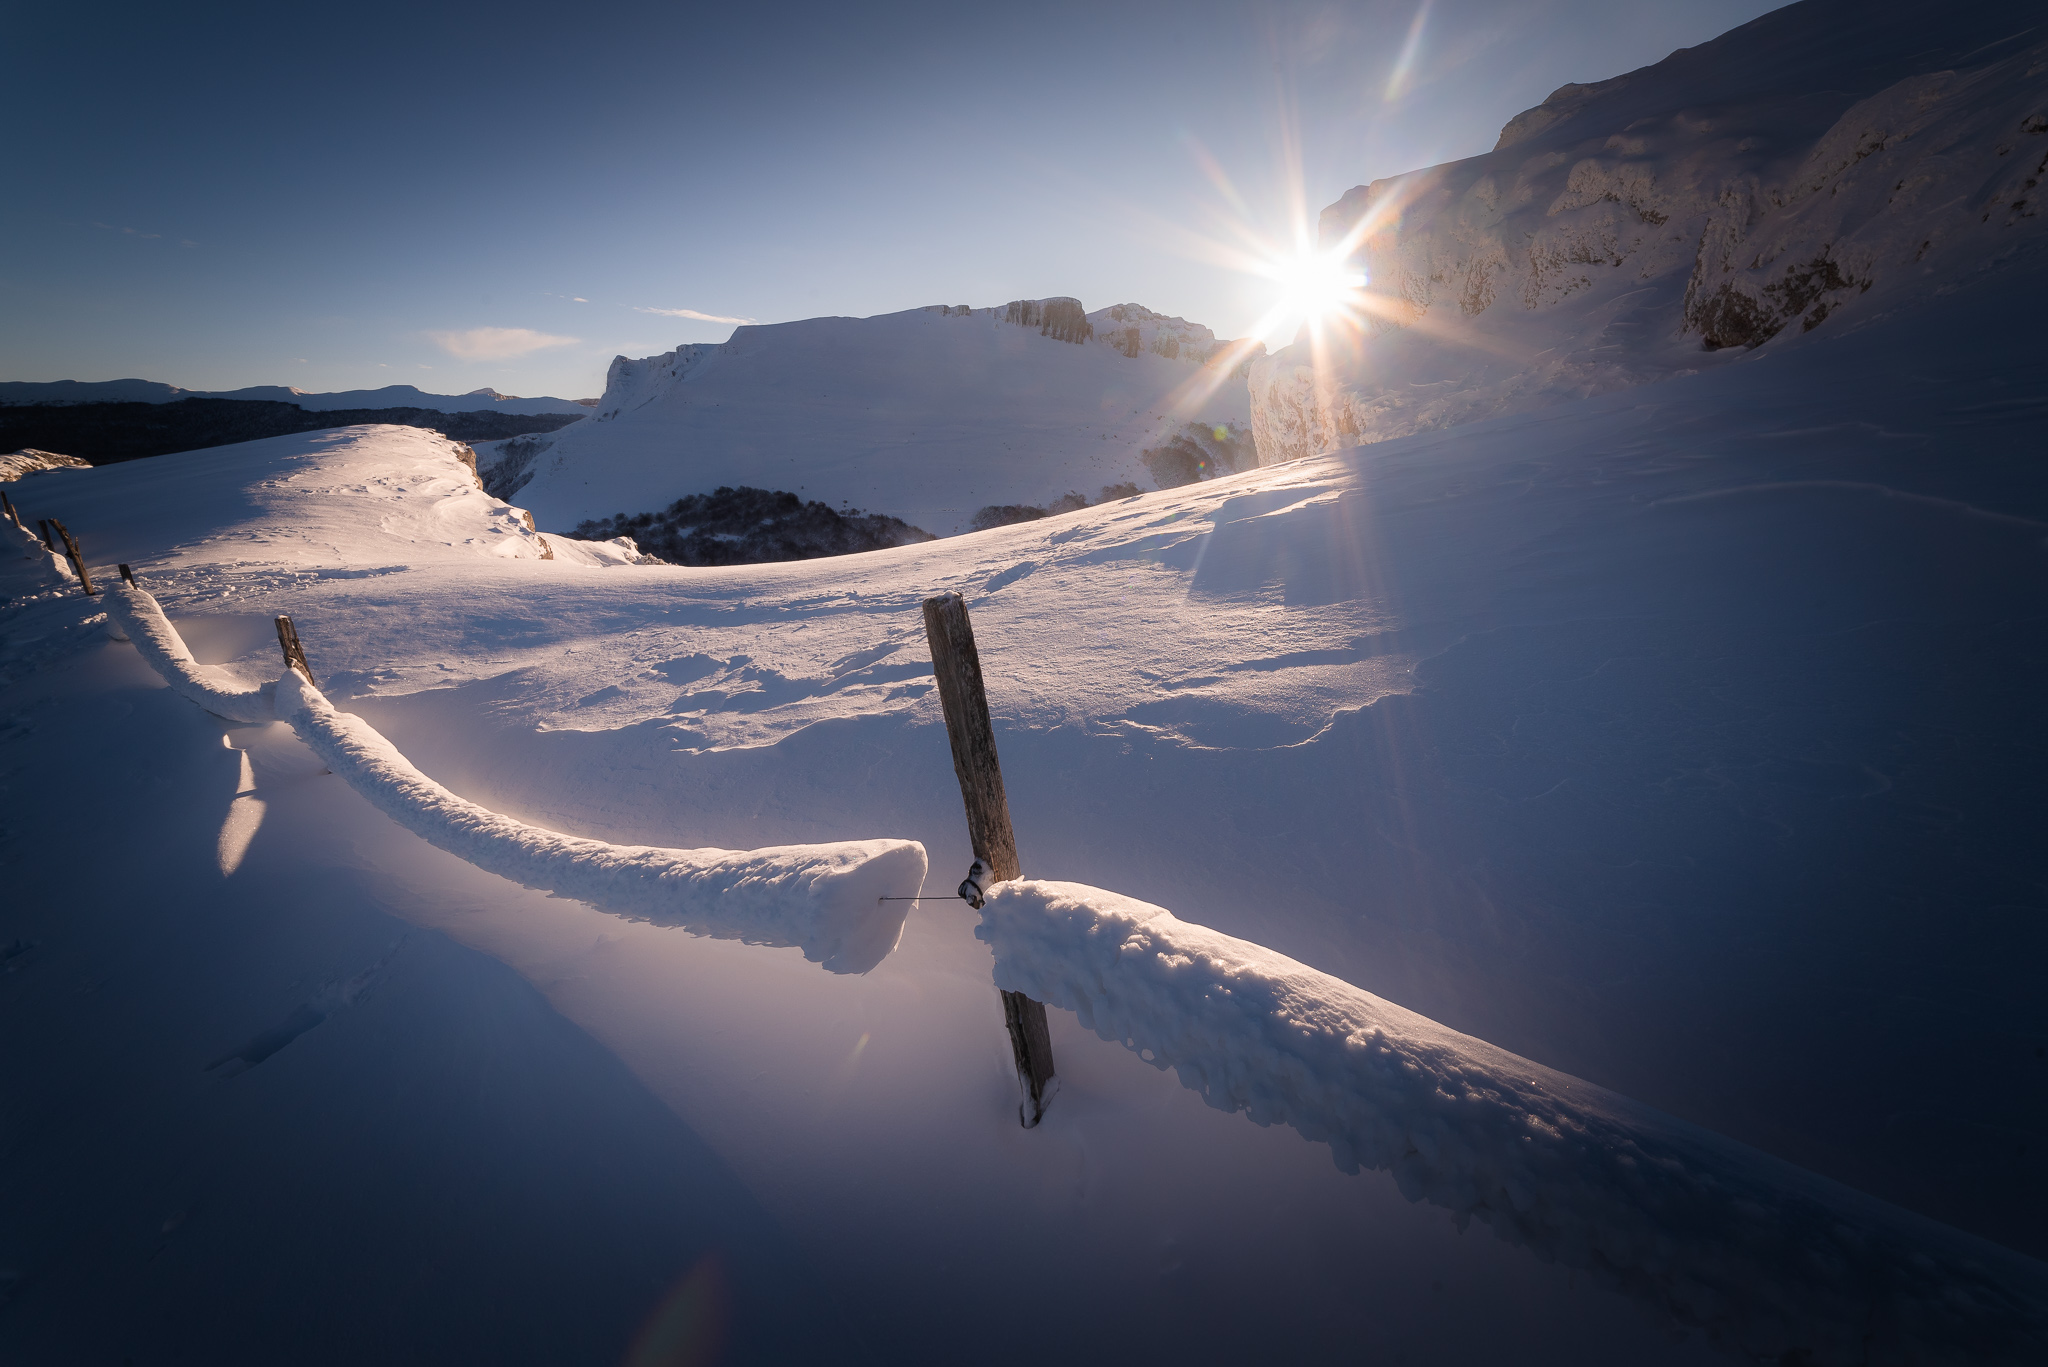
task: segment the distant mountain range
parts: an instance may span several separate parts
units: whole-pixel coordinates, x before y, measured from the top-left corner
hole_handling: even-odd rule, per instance
[[[288,386],[256,386],[230,391],[198,391],[141,379],[122,379],[109,381],[0,382],[0,406],[89,404],[94,403],[170,403],[195,398],[277,402],[295,405],[305,411],[409,409],[433,410],[448,414],[478,412],[524,415],[555,414],[584,417],[599,401],[505,395],[486,386],[460,395],[426,393],[409,384],[340,392],[312,393]]]

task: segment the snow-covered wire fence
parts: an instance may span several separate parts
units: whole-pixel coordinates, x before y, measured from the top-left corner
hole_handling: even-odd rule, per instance
[[[1179,920],[1160,907],[1080,884],[1017,880],[991,887],[976,935],[994,950],[997,986],[1076,1013],[1083,1025],[1168,1069],[1212,1106],[1328,1144],[1339,1168],[1389,1170],[1405,1195],[1487,1223],[1504,1239],[1601,1280],[1742,1350],[1779,1360],[1815,1363],[2048,1361],[2048,1268],[1477,1040],[1257,945]]]
[[[101,600],[116,639],[127,639],[172,689],[209,712],[231,721],[254,724],[275,719],[273,683],[254,690],[221,682],[196,661],[154,597],[142,589],[123,583],[109,584]]]
[[[2048,1362],[2048,1272],[2041,1264],[1805,1172],[1749,1148],[1457,1032],[1260,946],[1178,919],[1162,908],[1081,884],[1012,880],[988,885],[976,935],[993,949],[995,985],[1007,995],[1074,1011],[1083,1025],[1177,1075],[1212,1106],[1328,1144],[1340,1169],[1390,1171],[1405,1195],[1488,1225],[1502,1238],[1599,1280],[1743,1353],[1814,1364]],[[226,685],[195,661],[152,596],[138,588],[110,583],[104,600],[111,622],[179,693],[231,721],[285,720],[323,761],[380,811],[436,846],[509,880],[630,916],[753,943],[793,946],[834,972],[864,972],[891,952],[903,922],[884,895],[922,884],[928,865],[920,843],[892,839],[742,851],[623,847],[530,827],[458,797],[430,780],[362,719],[340,713],[300,671],[255,689]]]
[[[433,845],[511,881],[640,919],[683,925],[712,936],[795,947],[830,971],[855,974],[873,968],[894,948],[904,917],[885,908],[883,892],[921,884],[928,867],[924,847],[915,841],[883,839],[738,851],[620,846],[529,827],[460,798],[428,779],[367,723],[339,712],[296,672],[286,672],[276,684],[276,711],[319,757],[377,809]]]
[[[254,689],[225,685],[196,662],[152,595],[128,584],[109,584],[104,601],[115,633],[129,640],[173,689],[212,713],[239,722],[286,721],[325,764],[382,813],[436,847],[523,886],[586,902],[615,914],[683,927],[709,936],[798,949],[833,973],[861,973],[877,965],[894,947],[905,919],[881,895],[921,884],[927,870],[926,850],[915,840],[885,839],[774,847],[749,851],[622,846],[531,827],[458,797],[422,773],[368,723],[337,711],[308,678],[289,668],[277,681]]]

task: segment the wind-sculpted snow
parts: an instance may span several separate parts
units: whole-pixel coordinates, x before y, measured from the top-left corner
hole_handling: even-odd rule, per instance
[[[0,518],[0,537],[8,549],[9,558],[17,562],[10,567],[4,581],[4,590],[8,596],[30,593],[75,583],[62,557],[46,547],[36,535],[4,518]]]
[[[762,945],[799,947],[806,958],[835,973],[863,973],[879,964],[896,945],[910,901],[881,899],[915,895],[928,868],[925,849],[915,841],[883,839],[734,851],[719,849],[686,850],[614,845],[531,827],[459,798],[425,776],[365,721],[337,712],[320,692],[296,673],[287,673],[276,686],[276,714],[337,774],[377,809],[427,842],[499,877],[634,919],[682,926],[700,934]]]
[[[197,662],[153,596],[142,589],[118,582],[107,585],[102,602],[117,639],[127,639],[172,689],[213,714],[235,722],[256,723],[273,720],[272,686],[249,690],[219,681],[212,669]]]
[[[1177,1075],[1212,1106],[1328,1144],[1343,1171],[1390,1170],[1405,1196],[1487,1222],[1503,1239],[1602,1280],[1747,1352],[1797,1362],[2041,1362],[2048,1353],[2048,1287],[2040,1265],[1862,1195],[1592,1085],[1468,1037],[1265,948],[1189,923],[1145,902],[1079,884],[1020,880],[994,889],[975,934],[994,948],[996,985],[1077,1013],[1083,1025]]]

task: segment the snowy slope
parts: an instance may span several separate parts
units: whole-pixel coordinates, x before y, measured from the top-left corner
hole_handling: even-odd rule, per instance
[[[578,402],[549,397],[529,398],[505,395],[487,387],[459,395],[430,394],[409,385],[392,385],[376,389],[312,393],[289,386],[254,386],[232,391],[202,391],[137,379],[94,382],[0,382],[0,404],[62,404],[128,402],[167,403],[190,398],[219,398],[292,403],[307,411],[409,407],[430,409],[448,413],[487,411],[512,414],[587,414],[590,410]]]
[[[810,499],[893,515],[941,536],[962,530],[979,507],[994,504],[1046,504],[1070,491],[1097,501],[1103,487],[1127,482],[1153,487],[1139,454],[1191,421],[1243,424],[1249,415],[1243,377],[1202,364],[1217,341],[1207,329],[1130,305],[1088,316],[1101,325],[1092,340],[1076,344],[1042,334],[1041,325],[1008,323],[1005,310],[934,307],[864,319],[830,318],[739,328],[725,344],[688,346],[653,358],[615,360],[595,419],[551,436],[520,440],[517,496],[549,528],[568,530],[585,519],[656,510],[683,496],[738,484],[792,491]]]
[[[917,604],[956,589],[973,608],[1026,875],[1101,886],[1289,957],[1453,1028],[2016,1250],[1973,1255],[2022,1283],[2041,1279],[2047,1014],[2037,876],[2048,500],[2040,475],[2043,272],[2024,261],[1860,330],[1823,329],[1754,363],[1227,478],[968,538],[828,561],[701,571],[550,560],[431,435],[373,428],[31,478],[29,516],[62,516],[96,565],[135,564],[204,660],[249,683],[276,675],[272,613],[293,613],[324,689],[459,797],[545,829],[617,843],[734,848],[889,837],[923,842],[939,884],[969,861]],[[1077,1362],[1378,1354],[1418,1362],[1687,1362],[1707,1349],[1588,1280],[1452,1225],[1380,1175],[1345,1176],[1326,1145],[1247,1125],[1054,1010],[1063,1089],[1040,1130],[1018,1131],[988,952],[958,903],[920,903],[898,949],[866,976],[825,974],[794,951],[699,939],[520,890],[426,846],[348,791],[287,733],[212,723],[91,626],[82,599],[42,594],[4,605],[7,945],[2,1030],[40,1043],[0,1061],[15,1107],[3,1250],[18,1285],[0,1341],[27,1361],[85,1333],[113,1360],[172,1325],[196,1357],[259,1360],[280,1338],[276,1268],[334,1361],[379,1354],[374,1304],[437,1344],[501,1276],[560,1306],[574,1348],[493,1339],[494,1360],[608,1359],[720,1247],[740,1358],[1042,1361],[1048,1341]],[[612,1154],[674,1214],[669,1242],[650,1238],[612,1177]],[[567,1021],[547,1036],[511,981],[461,947],[511,967]],[[196,1312],[197,1289],[264,1307],[245,1320]],[[1531,1193],[1542,1209],[1575,1210],[1577,1174]],[[301,1229],[268,1214],[281,1190],[321,1218]],[[1014,1333],[1018,1287],[1033,1291],[1036,1333]],[[538,1201],[530,1234],[505,1229],[506,1207]],[[557,1202],[565,1181],[594,1193],[581,1218]],[[550,1125],[503,1121],[511,1097]]]
[[[1357,187],[1322,215],[1323,244],[1352,243],[1370,282],[1363,335],[1333,338],[1321,356],[1301,342],[1253,368],[1254,432],[1264,463],[1446,426],[1739,362],[1750,346],[1793,345],[1816,328],[1848,329],[2042,248],[2041,186],[2048,181],[2048,31],[2035,7],[2001,1],[1960,7],[1931,28],[1923,5],[1805,0],[1645,69],[1588,85],[1570,85],[1509,123],[1493,153]]]

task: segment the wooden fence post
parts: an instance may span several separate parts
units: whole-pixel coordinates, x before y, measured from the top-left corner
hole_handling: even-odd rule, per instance
[[[291,618],[286,615],[280,615],[274,621],[286,668],[298,671],[309,683],[317,685],[308,664]]]
[[[5,515],[19,528],[26,530],[19,513],[4,490],[0,490],[0,508],[4,508]]]
[[[123,581],[132,586],[137,585],[129,564],[123,563],[117,567]]]
[[[1020,877],[1021,873],[976,647],[965,603],[959,595],[949,594],[924,600],[923,612],[957,777],[960,784],[974,855],[984,867],[987,885]],[[1034,1127],[1043,1115],[1054,1070],[1044,1005],[1018,992],[1000,992],[1019,1080],[1027,1098],[1019,1110],[1024,1128]]]
[[[66,552],[80,581],[85,594],[91,596],[97,593],[84,560],[73,537],[59,520],[50,519],[50,525],[54,527],[64,544]]]
[[[50,527],[48,519],[39,519],[38,525],[40,529],[41,539],[47,550],[55,551],[54,540]]]

